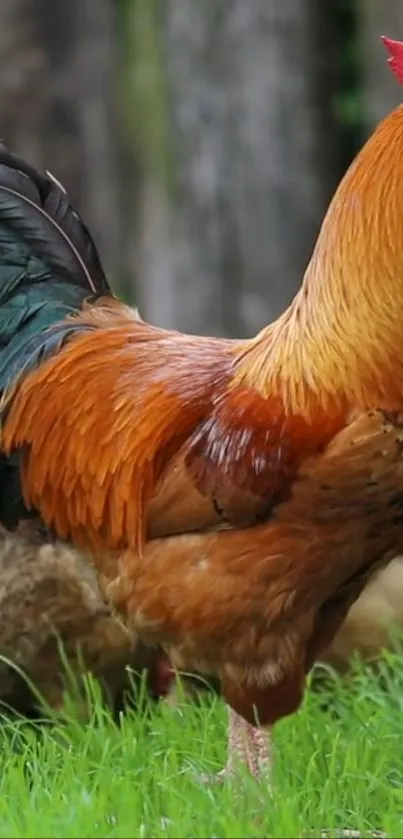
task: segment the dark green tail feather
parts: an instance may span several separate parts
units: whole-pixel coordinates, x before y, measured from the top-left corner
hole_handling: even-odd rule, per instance
[[[69,314],[79,309],[85,300],[98,298],[111,293],[96,248],[86,227],[72,206],[62,186],[49,174],[42,175],[0,144],[0,395],[28,363],[30,367],[56,351],[73,329],[47,330]],[[20,518],[27,514],[21,498],[19,474],[19,453],[7,458],[0,453],[0,521],[7,527],[14,527]]]

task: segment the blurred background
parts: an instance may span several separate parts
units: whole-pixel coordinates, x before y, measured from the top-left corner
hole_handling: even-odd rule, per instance
[[[376,122],[403,99],[403,94],[388,71],[380,34],[403,40],[403,0],[0,0],[0,138],[36,166],[49,169],[65,185],[92,232],[114,287],[152,322],[193,332],[244,337],[257,331],[284,308],[298,286],[329,198],[346,167]]]

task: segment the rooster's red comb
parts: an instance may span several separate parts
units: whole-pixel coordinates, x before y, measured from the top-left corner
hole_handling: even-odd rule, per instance
[[[381,35],[381,39],[389,53],[388,63],[390,66],[392,71],[400,84],[403,84],[403,42],[391,39]]]

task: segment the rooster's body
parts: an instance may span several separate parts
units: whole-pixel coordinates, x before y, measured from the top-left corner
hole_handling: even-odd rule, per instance
[[[149,325],[111,295],[88,236],[60,188],[49,178],[41,179],[3,150],[0,155],[0,386],[3,391],[1,441],[7,470],[16,478],[12,508],[19,517],[32,508],[57,535],[90,554],[113,601],[145,641],[165,646],[175,663],[217,676],[231,710],[249,723],[270,726],[300,705],[307,672],[333,639],[348,610],[376,569],[403,548],[403,359],[401,331],[403,316],[403,200],[400,188],[403,153],[403,111],[400,107],[382,123],[348,171],[331,203],[301,289],[285,315],[252,340],[242,342],[188,336]]]

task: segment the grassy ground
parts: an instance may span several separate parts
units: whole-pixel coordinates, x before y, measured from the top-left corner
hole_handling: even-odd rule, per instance
[[[310,692],[299,715],[280,724],[276,733],[276,760],[273,797],[245,777],[237,795],[231,785],[211,788],[200,786],[194,776],[198,771],[216,771],[224,762],[226,711],[219,701],[205,701],[201,707],[186,705],[179,709],[161,708],[150,717],[127,715],[118,730],[99,705],[91,725],[83,726],[73,719],[65,726],[38,732],[20,723],[4,726],[0,733],[1,772],[0,777],[0,837],[281,837],[318,836],[323,828],[354,828],[369,836],[372,829],[384,830],[388,836],[403,837],[403,661],[390,659],[382,688],[377,680],[363,672],[357,674],[353,687],[337,684],[333,707],[338,714],[325,713],[320,707],[318,696]]]

